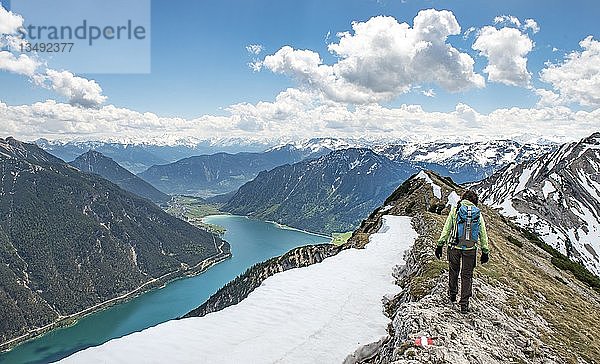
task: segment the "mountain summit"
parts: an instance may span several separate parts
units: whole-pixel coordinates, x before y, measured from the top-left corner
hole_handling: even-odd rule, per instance
[[[26,160],[34,162],[50,163],[54,164],[56,163],[60,164],[65,162],[60,159],[44,151],[35,145],[22,142],[11,137],[4,139],[0,138],[0,160],[5,160],[9,159],[18,160]]]
[[[303,161],[290,165],[284,165],[261,173],[253,180],[242,186],[222,209],[235,214],[245,214],[285,224],[294,227],[322,233],[341,232],[352,230],[357,227],[363,217],[368,215],[375,207],[382,203],[393,190],[412,173],[412,169],[403,163],[393,162],[384,156],[375,153],[369,149],[350,148],[331,152],[317,159]]]
[[[600,355],[600,320],[597,313],[600,308],[600,280],[578,265],[571,265],[566,257],[540,240],[536,235],[514,224],[484,204],[479,205],[485,218],[491,249],[490,262],[482,265],[478,259],[474,277],[474,295],[471,300],[472,313],[465,316],[449,304],[447,296],[448,262],[434,258],[433,250],[449,210],[464,189],[433,173],[427,172],[428,179],[417,175],[405,182],[385,201],[386,207],[378,209],[367,219],[349,241],[350,245],[361,246],[366,242],[366,238],[379,230],[385,215],[411,215],[413,227],[419,235],[407,256],[407,263],[396,272],[397,283],[403,288],[401,293],[384,301],[384,307],[392,321],[389,327],[390,336],[376,343],[359,348],[345,363],[391,363],[397,360],[402,363],[419,362],[442,363],[495,363],[518,362],[536,363],[595,362]],[[433,346],[426,348],[414,347],[415,340],[422,336],[433,338]]]
[[[227,193],[235,190],[245,183],[254,178],[259,172],[273,168],[280,165],[299,161],[302,157],[298,151],[289,147],[260,153],[252,153],[242,152],[235,154],[223,153],[195,156],[179,160],[173,163],[162,165],[155,165],[138,175],[165,193],[194,195],[204,197]]]
[[[111,158],[105,156],[101,153],[96,151],[91,150],[86,153],[82,154],[69,164],[84,172],[97,174],[110,181],[116,184],[123,189],[150,200],[158,204],[162,204],[166,203],[170,200],[170,196],[158,190],[148,183],[119,165]]]
[[[528,160],[533,159],[554,149],[555,145],[524,144],[510,140],[493,140],[482,142],[431,142],[381,146],[374,150],[387,156],[392,160],[409,162],[419,169],[432,170],[439,174],[451,176],[458,183],[463,183],[477,181],[490,176],[499,169],[513,162],[519,163]]]

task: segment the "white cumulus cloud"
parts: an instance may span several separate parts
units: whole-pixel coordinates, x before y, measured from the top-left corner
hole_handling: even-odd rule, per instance
[[[510,15],[499,15],[501,16],[496,16],[494,19],[494,24],[503,24],[501,23],[508,24],[512,24],[518,27],[521,27],[521,23],[519,19],[517,17]]]
[[[477,30],[477,28],[472,26],[473,27],[469,27],[463,34],[463,39],[465,39],[465,40],[473,33]]]
[[[287,46],[283,47],[274,54],[265,57],[262,66],[274,72],[288,75],[296,79],[305,87],[321,92],[328,98],[335,101],[358,103],[368,103],[391,99],[423,83],[434,83],[451,92],[460,91],[474,87],[483,87],[485,82],[482,76],[474,72],[473,67],[474,61],[468,54],[460,52],[446,41],[448,36],[460,34],[460,26],[451,11],[421,10],[414,19],[412,27],[406,23],[399,23],[395,18],[387,16],[374,17],[365,22],[354,22],[352,26],[353,32],[343,32],[337,34],[339,41],[328,45],[328,50],[340,60],[331,65],[325,64],[319,54],[311,50],[300,50]]]
[[[500,29],[490,26],[485,26],[480,31],[475,41],[472,46],[473,50],[478,50],[480,54],[488,59],[488,64],[483,71],[488,74],[488,80],[514,86],[529,86],[531,75],[527,69],[527,54],[533,49],[533,43],[526,34],[515,28],[505,27]]]
[[[37,85],[50,89],[67,98],[70,104],[85,107],[96,107],[105,102],[106,98],[102,93],[102,89],[96,81],[76,76],[68,71],[59,71],[51,69],[46,69],[43,73],[39,69],[44,64],[39,58],[17,52],[18,48],[16,45],[20,39],[14,36],[23,23],[23,19],[20,15],[9,12],[0,5],[0,46],[8,46],[8,50],[0,51],[0,70],[24,75],[29,77]]]
[[[25,54],[19,54],[15,55],[11,50],[2,50],[0,53],[0,70],[29,76],[33,75],[39,64],[37,60]],[[5,47],[8,49],[12,49],[16,47],[18,38],[15,35],[23,23],[23,19],[20,15],[7,11],[0,3],[0,48]]]
[[[540,29],[538,23],[533,19],[530,18],[525,20],[525,25],[524,23],[523,28],[524,30],[531,29],[532,32],[535,33],[539,32]]]
[[[23,54],[16,56],[12,53],[7,51],[0,51],[0,70],[2,70],[10,72],[29,76],[33,76],[40,63],[36,60],[32,58],[27,55]]]
[[[551,84],[554,90],[553,94],[558,96],[553,97],[550,101],[557,103],[569,103],[573,102],[581,105],[597,107],[600,106],[600,42],[588,36],[579,43],[583,51],[575,51],[568,54],[563,62],[554,64],[550,63],[540,73],[540,79],[544,82]],[[541,101],[548,102],[548,97]]]
[[[536,21],[534,19],[530,18],[525,19],[522,23],[517,17],[510,15],[502,15],[494,17],[494,24],[503,24],[515,27],[520,29],[524,31],[531,30],[531,32],[535,34],[535,33],[539,32],[540,28]]]
[[[228,114],[222,116],[206,115],[193,119],[160,117],[152,113],[142,113],[110,105],[93,108],[82,108],[70,104],[48,101],[31,105],[10,106],[0,102],[0,133],[27,140],[43,137],[51,139],[113,140],[116,136],[139,142],[171,140],[189,138],[206,139],[223,136],[253,139],[285,140],[316,137],[332,137],[397,139],[427,141],[439,139],[450,140],[458,139],[481,140],[522,137],[526,134],[534,135],[538,138],[559,139],[578,139],[597,129],[600,116],[600,109],[589,111],[574,111],[564,106],[532,108],[508,108],[498,109],[487,114],[478,111],[468,104],[460,103],[450,112],[426,111],[419,105],[402,105],[398,107],[387,107],[377,104],[368,104],[352,106],[327,99],[322,93],[291,88],[280,93],[273,102],[243,103],[233,105],[226,109]]]
[[[44,75],[39,74],[33,77],[38,84],[51,89],[66,97],[70,104],[85,107],[96,107],[105,102],[106,98],[102,93],[102,89],[96,81],[76,76],[68,71],[59,71],[48,69]]]
[[[18,28],[22,26],[23,22],[23,18],[19,15],[8,11],[0,4],[0,34],[13,34],[17,32]]]

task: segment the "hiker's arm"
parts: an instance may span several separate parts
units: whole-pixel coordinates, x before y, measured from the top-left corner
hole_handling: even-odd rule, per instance
[[[449,236],[452,230],[452,223],[453,219],[452,218],[454,210],[454,208],[453,207],[448,215],[448,216],[444,225],[444,227],[440,236],[437,243],[437,246],[444,246],[447,242]]]
[[[480,224],[480,228],[479,239],[481,247],[483,253],[489,253],[489,249],[487,232],[483,215],[481,215],[480,218],[481,222]]]

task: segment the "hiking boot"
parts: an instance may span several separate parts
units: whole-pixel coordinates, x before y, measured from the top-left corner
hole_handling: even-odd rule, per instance
[[[455,294],[449,294],[449,301],[453,303],[457,302],[456,301],[457,295]]]
[[[468,304],[464,305],[461,305],[460,311],[462,314],[466,314],[470,312]]]

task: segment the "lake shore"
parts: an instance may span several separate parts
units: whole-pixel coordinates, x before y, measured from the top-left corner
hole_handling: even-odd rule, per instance
[[[38,363],[55,362],[86,348],[103,344],[111,340],[135,333],[165,322],[177,319],[207,300],[216,292],[254,265],[282,255],[291,250],[305,245],[328,244],[331,239],[299,231],[281,228],[275,224],[242,216],[222,215],[207,219],[212,223],[225,227],[227,231],[223,238],[230,244],[232,255],[230,259],[221,256],[219,262],[207,260],[204,265],[215,265],[210,269],[201,265],[182,273],[170,276],[127,297],[95,309],[94,313],[73,317],[71,321],[56,322],[44,332],[40,330],[20,339],[20,345],[12,344],[12,350],[0,354],[0,362],[15,363]]]
[[[231,251],[223,252],[222,245],[218,247],[220,252],[214,256],[206,259],[194,266],[184,270],[180,269],[151,280],[143,284],[134,290],[127,293],[121,296],[113,298],[71,315],[61,317],[52,323],[47,325],[30,331],[23,335],[0,344],[0,353],[7,352],[21,344],[39,337],[53,330],[73,325],[86,316],[93,314],[106,309],[114,305],[123,303],[135,298],[154,289],[158,289],[171,282],[181,278],[194,276],[202,273],[215,265],[224,261],[232,257]]]
[[[227,213],[221,213],[223,214],[209,215],[202,218],[202,222],[205,223],[207,222],[203,221],[207,218],[222,216],[238,216],[259,221],[262,221],[276,225],[277,227],[281,229],[295,231],[316,236],[333,240],[333,237],[317,233],[296,228],[279,223],[275,221],[269,220],[262,220],[250,216],[246,216],[234,215]],[[219,225],[213,224],[217,226]]]

